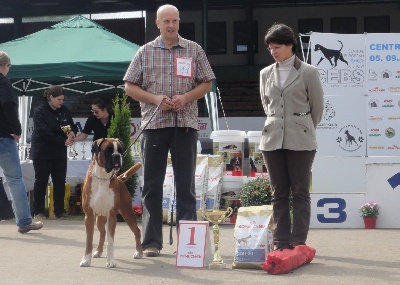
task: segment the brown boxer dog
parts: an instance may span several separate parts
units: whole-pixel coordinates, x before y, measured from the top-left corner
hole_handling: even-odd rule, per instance
[[[116,267],[116,262],[114,258],[114,238],[117,220],[117,215],[119,211],[134,234],[136,245],[136,250],[133,256],[135,259],[142,258],[143,254],[141,243],[141,232],[137,225],[136,215],[132,208],[132,198],[124,182],[141,167],[141,163],[137,163],[124,173],[119,176],[116,176],[122,165],[123,144],[117,139],[113,138],[97,139],[92,145],[92,149],[93,157],[85,178],[82,193],[82,207],[85,214],[86,240],[86,246],[85,253],[80,263],[80,267],[87,267],[91,265],[91,258],[101,257],[106,235],[107,233],[107,259],[106,266],[110,268]],[[93,239],[95,218],[100,235],[99,243],[96,251],[92,255],[93,245]]]

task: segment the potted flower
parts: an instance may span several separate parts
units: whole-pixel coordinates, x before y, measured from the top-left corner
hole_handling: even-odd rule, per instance
[[[379,207],[377,203],[375,202],[367,202],[363,204],[362,204],[359,210],[360,214],[361,212],[361,217],[363,217],[364,223],[366,229],[372,229],[376,227],[376,221],[379,214]]]
[[[243,185],[240,194],[240,201],[242,206],[246,207],[250,206],[271,205],[271,198],[272,192],[269,179],[265,178],[259,177],[255,179],[252,179]]]

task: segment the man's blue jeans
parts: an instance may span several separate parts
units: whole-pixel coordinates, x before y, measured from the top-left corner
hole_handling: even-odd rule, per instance
[[[26,189],[24,182],[22,178],[22,174],[20,162],[17,145],[15,140],[10,138],[0,138],[0,166],[3,170],[5,178],[9,187],[11,195],[13,200],[12,204],[14,212],[16,218],[16,222],[18,227],[24,227],[30,225],[32,222],[32,218],[29,206]]]

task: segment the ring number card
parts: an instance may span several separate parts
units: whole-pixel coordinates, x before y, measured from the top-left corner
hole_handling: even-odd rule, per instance
[[[211,248],[209,234],[209,223],[206,221],[180,221],[179,224],[178,235],[178,239],[176,259],[176,267],[188,267],[203,268],[205,265],[210,263],[212,258],[211,253]]]
[[[176,75],[177,77],[192,78],[193,76],[193,60],[192,58],[180,57],[176,57],[175,59]]]

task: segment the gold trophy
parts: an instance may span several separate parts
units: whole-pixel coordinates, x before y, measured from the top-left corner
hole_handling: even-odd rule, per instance
[[[202,216],[208,221],[213,224],[214,246],[214,250],[213,259],[211,263],[210,265],[209,263],[209,269],[221,269],[226,268],[226,264],[223,260],[219,252],[219,236],[220,238],[219,224],[225,221],[226,218],[230,217],[233,213],[233,208],[229,207],[225,210],[216,210],[206,211],[202,210]]]
[[[73,160],[76,160],[77,158],[76,159],[77,153],[75,149],[74,150],[74,146],[73,143],[70,147],[69,156],[73,157]],[[61,128],[66,135],[68,136],[69,134],[72,130],[70,125],[65,125],[67,126],[61,126]]]

